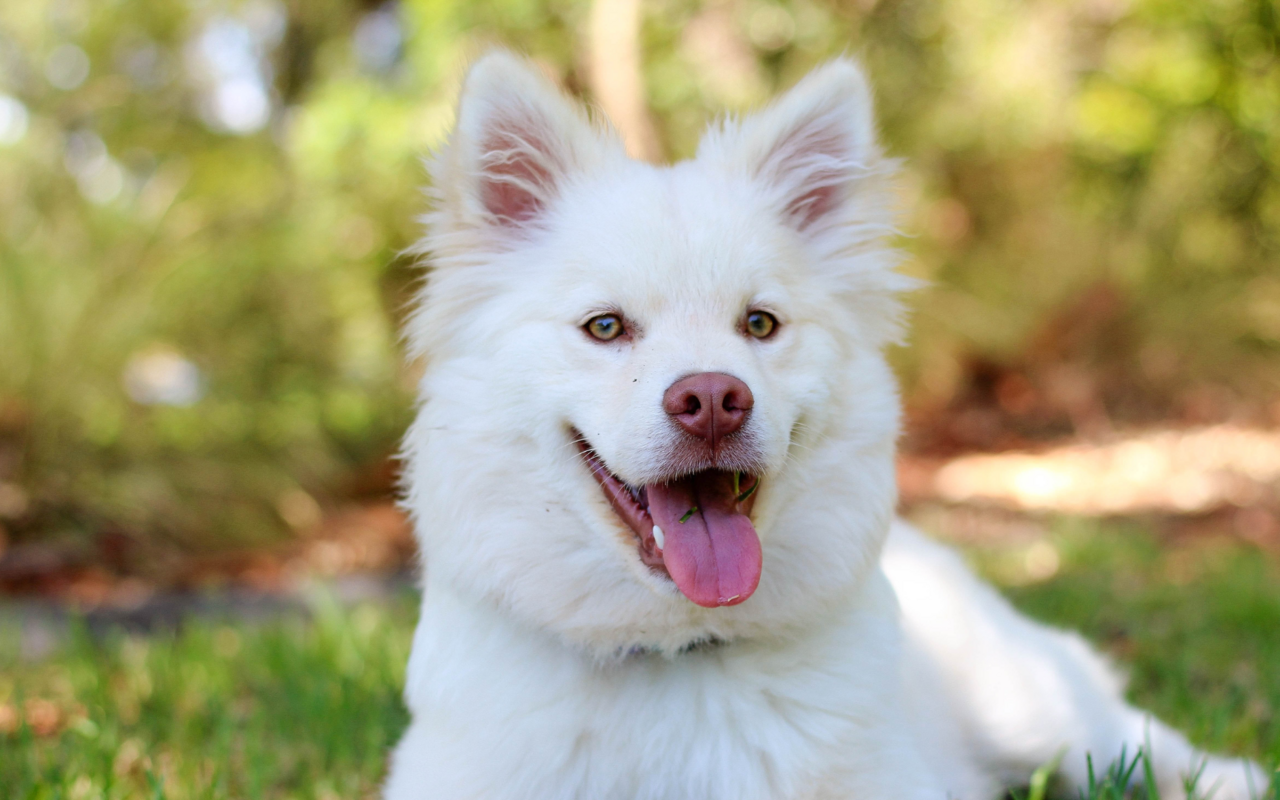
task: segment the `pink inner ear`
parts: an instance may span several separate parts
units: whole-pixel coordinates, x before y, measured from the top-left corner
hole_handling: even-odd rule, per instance
[[[554,173],[559,166],[548,145],[548,137],[529,121],[504,120],[499,122],[482,143],[481,170],[479,191],[481,202],[486,211],[500,221],[519,224],[534,218],[542,211],[554,185]]]
[[[838,187],[831,184],[816,187],[798,197],[791,200],[786,208],[786,213],[794,219],[798,228],[803,231],[811,225],[819,220],[836,207],[838,200]]]
[[[785,211],[799,230],[804,230],[827,215],[839,205],[843,187],[853,178],[850,160],[850,145],[843,125],[829,115],[810,120],[783,138],[774,149],[770,170],[788,192]]]

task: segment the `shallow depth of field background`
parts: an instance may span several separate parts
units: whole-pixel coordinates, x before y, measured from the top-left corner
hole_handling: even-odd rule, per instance
[[[491,44],[506,44],[531,56],[588,103],[645,110],[626,124],[637,148],[662,161],[689,157],[709,120],[762,103],[826,58],[853,53],[870,71],[888,151],[900,159],[903,269],[930,282],[914,296],[911,338],[895,354],[908,410],[902,470],[905,510],[967,548],[978,565],[1039,616],[1083,627],[1122,659],[1137,660],[1140,694],[1217,746],[1280,754],[1280,595],[1280,103],[1280,5],[1263,0],[643,0],[637,40],[643,83],[635,97],[605,97],[627,66],[591,61],[608,32],[586,0],[14,0],[0,4],[0,594],[84,610],[143,608],[157,599],[221,587],[283,592],[314,577],[403,570],[412,549],[392,504],[397,440],[410,418],[416,369],[400,356],[397,333],[422,272],[402,252],[417,237],[426,155],[443,138],[465,64]],[[50,737],[109,727],[80,686],[182,663],[182,654],[288,653],[289,632],[240,634],[233,626],[141,656],[128,643],[71,645],[62,684],[20,678],[34,661],[0,659],[0,737],[37,734],[40,696]],[[334,643],[390,624],[400,648],[408,616],[381,610],[361,624],[337,613],[296,658],[301,668],[351,673]],[[103,757],[123,780],[151,787],[141,752],[125,759],[120,743],[152,741],[125,729],[188,707],[177,699],[127,719]],[[365,791],[395,730],[373,736],[352,781],[332,791]],[[293,785],[264,766],[263,785],[216,784],[256,796]],[[323,690],[317,689],[314,724],[325,725]]]

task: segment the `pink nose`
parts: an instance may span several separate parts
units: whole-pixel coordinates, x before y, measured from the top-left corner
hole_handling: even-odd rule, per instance
[[[708,442],[714,450],[721,440],[739,429],[753,406],[754,400],[749,387],[740,379],[721,373],[700,373],[683,378],[671,385],[663,396],[663,408],[684,430]]]

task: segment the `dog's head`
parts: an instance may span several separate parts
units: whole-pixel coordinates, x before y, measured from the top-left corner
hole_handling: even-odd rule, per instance
[[[436,203],[423,245],[432,270],[410,337],[427,361],[422,410],[408,441],[408,502],[423,542],[428,588],[435,579],[602,653],[640,646],[669,650],[710,638],[731,638],[800,626],[853,590],[873,562],[894,504],[891,450],[898,420],[894,383],[879,351],[896,329],[896,293],[906,285],[883,242],[890,218],[867,84],[856,66],[842,59],[817,70],[770,108],[708,131],[695,159],[667,168],[628,160],[618,139],[522,61],[500,52],[482,59],[466,78],[455,131],[432,165]]]

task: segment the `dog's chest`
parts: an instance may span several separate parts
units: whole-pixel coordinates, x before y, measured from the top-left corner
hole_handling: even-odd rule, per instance
[[[476,695],[472,713],[464,722],[454,711],[439,718],[452,720],[447,732],[457,756],[439,766],[450,771],[459,766],[474,773],[465,781],[489,784],[484,796],[699,798],[805,797],[852,733],[848,720],[825,709],[764,687],[712,681],[696,675],[681,680],[619,679],[617,675],[588,678],[558,690],[525,694],[531,686]],[[431,720],[430,710],[419,719]]]
[[[741,652],[730,647],[690,653],[673,660],[641,654],[607,666],[594,665],[552,647],[503,636],[504,650],[485,652],[483,646],[460,649],[420,630],[411,672],[410,701],[414,707],[416,750],[426,760],[419,765],[434,786],[484,787],[475,797],[798,798],[823,796],[826,787],[855,766],[850,761],[890,752],[882,734],[893,711],[856,654],[804,653]]]

